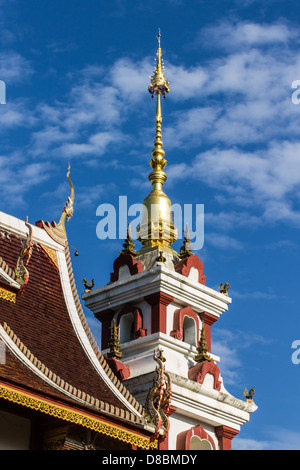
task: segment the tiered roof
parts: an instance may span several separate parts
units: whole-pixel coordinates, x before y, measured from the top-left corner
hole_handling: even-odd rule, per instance
[[[39,223],[40,227],[31,225],[0,212],[0,338],[5,345],[5,359],[0,365],[0,397],[10,401],[74,423],[81,423],[85,427],[116,438],[139,447],[148,448],[156,447],[157,441],[150,439],[154,428],[145,420],[143,408],[128,391],[112,371],[93,338],[82,309],[76,288],[70,255],[66,236],[62,236],[59,243],[55,236],[51,237],[51,230],[57,231],[60,225]],[[26,284],[18,281],[17,268],[20,264],[26,271]],[[47,233],[43,227],[48,226]],[[23,255],[29,247],[27,254]]]

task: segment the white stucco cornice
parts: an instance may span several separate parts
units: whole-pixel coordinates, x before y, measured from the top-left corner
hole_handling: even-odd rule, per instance
[[[22,238],[26,238],[28,232],[28,228],[25,224],[25,220],[23,221],[15,217],[0,211],[0,230],[6,231],[15,235]],[[29,222],[32,227],[32,236],[33,242],[42,244],[56,251],[64,251],[64,247],[63,247],[57,243],[47,234],[45,230],[30,223],[30,220]]]
[[[130,302],[141,300],[146,296],[159,292],[162,292],[171,296],[178,302],[183,305],[190,306],[197,312],[207,312],[219,317],[223,312],[228,310],[228,306],[231,302],[231,298],[165,267],[164,265],[159,265],[149,270],[132,276],[128,276],[123,279],[117,281],[95,289],[82,295],[82,297],[86,304],[95,314],[109,308],[113,309]]]

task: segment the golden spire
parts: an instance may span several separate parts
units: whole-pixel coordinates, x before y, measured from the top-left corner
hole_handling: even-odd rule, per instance
[[[160,189],[167,178],[165,173],[162,171],[168,162],[164,158],[165,153],[162,147],[163,146],[161,128],[162,119],[161,106],[161,94],[165,97],[165,93],[170,93],[169,83],[166,79],[164,73],[164,68],[162,58],[160,42],[161,34],[159,29],[158,40],[158,47],[156,65],[153,76],[149,78],[151,81],[148,89],[152,96],[157,95],[156,116],[155,115],[156,129],[154,147],[150,164],[153,170],[149,177],[150,180],[154,188]]]
[[[152,192],[148,195],[144,201],[141,225],[137,230],[138,238],[144,246],[139,252],[140,253],[151,250],[156,247],[160,247],[175,254],[174,250],[170,248],[172,244],[176,239],[177,234],[172,221],[171,208],[171,202],[161,188],[168,177],[163,170],[167,164],[163,147],[161,125],[162,121],[161,104],[161,97],[170,91],[168,82],[165,77],[160,44],[161,34],[159,30],[158,38],[158,46],[156,64],[153,75],[150,78],[150,85],[148,89],[152,96],[156,95],[157,99],[155,120],[156,124],[156,128],[154,144],[154,148],[152,152],[152,158],[149,163],[153,171],[149,174],[149,179],[152,184],[153,188]]]

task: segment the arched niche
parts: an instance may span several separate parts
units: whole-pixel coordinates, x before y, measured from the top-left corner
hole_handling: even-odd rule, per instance
[[[121,344],[125,342],[131,341],[140,337],[146,336],[146,329],[143,328],[143,317],[141,309],[135,306],[127,305],[124,309],[120,311],[117,317],[117,322],[120,327],[120,342]]]
[[[190,450],[213,450],[211,442],[210,443],[208,439],[201,439],[199,436],[195,435],[191,437],[190,442]]]
[[[197,346],[196,340],[197,328],[196,323],[194,318],[186,315],[183,319],[183,327],[182,325],[183,331],[183,341],[191,345],[196,346]]]
[[[191,307],[186,307],[184,308],[175,310],[173,317],[173,329],[170,333],[171,336],[177,339],[182,340],[186,342],[191,345],[197,346],[199,336],[200,326],[200,322],[199,315],[193,311]]]
[[[120,324],[119,322],[120,327],[119,331],[120,331],[120,344],[131,341],[135,339],[134,332],[134,316],[132,312],[128,312],[128,313],[122,315],[120,319]]]
[[[177,437],[177,441],[176,450],[216,450],[216,447],[214,441],[211,436],[207,433],[201,425],[196,426],[186,431],[179,433]]]

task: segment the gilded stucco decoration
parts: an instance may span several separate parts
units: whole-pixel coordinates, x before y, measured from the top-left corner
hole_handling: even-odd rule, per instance
[[[32,235],[32,226],[28,222],[28,216],[25,222],[26,227],[29,229],[29,232],[21,250],[17,262],[15,270],[15,276],[16,280],[21,286],[20,294],[22,293],[29,280],[29,272],[27,266],[30,260],[32,253],[33,244]]]
[[[154,355],[154,359],[157,363],[156,372],[156,376],[153,380],[153,385],[149,391],[146,400],[144,408],[145,408],[145,417],[154,424],[156,428],[155,432],[157,435],[161,429],[167,434],[170,425],[168,415],[171,402],[171,379],[170,374],[166,372],[164,362],[166,361],[162,354],[162,350],[155,350]]]
[[[0,398],[6,399],[14,403],[40,412],[68,422],[82,426],[96,432],[144,449],[157,449],[158,445],[157,441],[138,434],[101,420],[87,415],[82,412],[69,408],[57,405],[20,391],[15,390],[6,386],[0,384]]]
[[[0,288],[0,298],[14,303],[16,302],[16,294],[7,290],[3,288]]]

